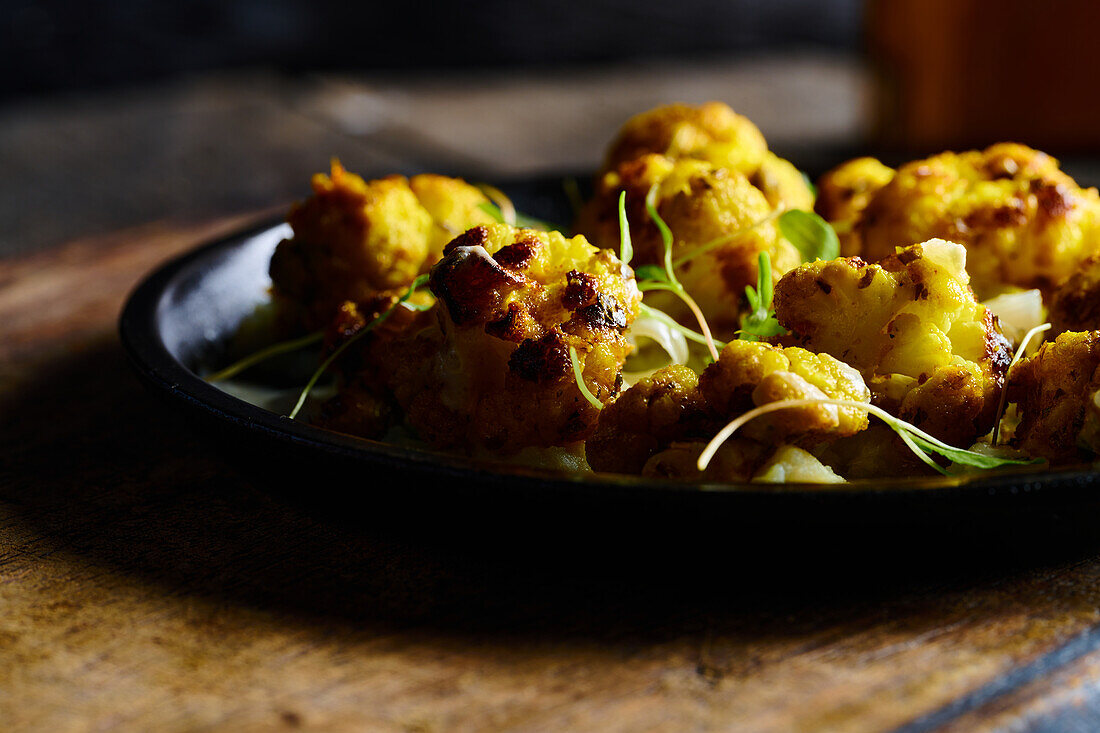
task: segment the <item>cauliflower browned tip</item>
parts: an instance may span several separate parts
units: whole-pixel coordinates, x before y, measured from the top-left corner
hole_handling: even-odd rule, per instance
[[[699,477],[697,469],[672,470],[693,450],[696,459],[702,449],[684,448],[696,442],[704,445],[726,422],[758,406],[782,400],[826,398],[868,402],[871,395],[858,372],[827,354],[814,354],[797,347],[782,348],[768,343],[737,340],[725,346],[718,361],[708,366],[700,377],[683,365],[668,367],[633,386],[601,412],[596,431],[585,446],[592,469],[627,473],[652,472],[666,476]],[[806,447],[860,432],[868,426],[866,411],[856,408],[819,404],[770,412],[747,423],[719,457],[738,455],[759,458],[759,462],[720,460],[721,465],[756,469],[780,443]],[[718,466],[706,476],[715,477],[717,472],[732,481],[738,476]],[[664,457],[652,464],[658,453]]]
[[[774,219],[782,209],[813,209],[814,195],[799,170],[769,151],[762,135],[753,123],[721,103],[711,102],[698,107],[671,105],[650,110],[629,120],[608,152],[605,167],[597,177],[594,196],[581,211],[575,228],[603,248],[619,247],[618,201],[621,190],[627,192],[627,213],[635,248],[634,265],[661,264],[664,247],[658,230],[647,214],[644,200],[651,187],[657,186],[656,207],[673,232],[675,260],[716,239],[744,232],[677,268],[677,275],[718,330],[732,332],[744,303],[744,287],[757,284],[758,253],[769,253],[775,278],[800,262],[799,252],[780,236]]]
[[[822,214],[832,221],[852,222],[845,240],[845,253],[876,261],[892,254],[897,247],[938,237],[963,244],[968,250],[969,268],[975,292],[983,300],[1013,288],[1039,288],[1048,293],[1067,279],[1084,260],[1100,253],[1100,196],[1095,188],[1083,189],[1059,169],[1058,161],[1041,152],[1019,144],[1001,143],[982,151],[948,152],[902,165],[886,183],[886,171],[874,164],[857,161],[843,166],[822,181],[822,198],[831,202],[831,187],[841,191],[864,186],[873,195],[852,198],[847,207],[824,203]]]
[[[675,364],[659,370],[651,376],[643,379],[628,389],[601,412],[596,429],[586,442],[586,456],[590,466],[597,471],[638,474],[651,456],[676,441],[707,438],[721,427],[706,409],[705,400],[698,390],[698,374],[684,365]]]
[[[830,354],[860,371],[873,394],[875,403],[946,442],[964,447],[993,428],[1005,371],[1011,358],[1010,347],[993,315],[976,301],[968,285],[964,247],[937,239],[904,248],[873,266],[856,257],[804,264],[783,277],[775,288],[775,316],[797,342],[814,352]]]
[[[1007,384],[1007,400],[1016,405],[1020,420],[1014,431],[1013,445],[1031,455],[1044,457],[1052,462],[1063,463],[1081,459],[1082,451],[1100,453],[1100,406],[1096,402],[1100,386],[1100,331],[1062,333],[1054,341],[1045,343],[1034,356],[1024,359],[1012,367]]]
[[[488,450],[502,455],[526,448],[567,445],[585,439],[595,426],[598,411],[583,395],[576,382],[569,351],[575,349],[586,387],[602,402],[616,396],[622,384],[621,368],[629,349],[623,334],[636,317],[641,297],[631,271],[612,252],[591,246],[584,238],[494,224],[471,228],[446,246],[444,256],[431,272],[430,287],[438,300],[429,314],[431,323],[410,338],[395,343],[377,358],[386,383],[405,414],[406,423],[432,446]]]
[[[1061,285],[1054,291],[1049,299],[1049,320],[1052,325],[1050,337],[1069,331],[1089,331],[1100,329],[1100,256],[1094,256],[1079,265],[1078,269]]]
[[[440,258],[444,244],[471,226],[492,222],[492,217],[478,207],[489,200],[477,189],[458,179],[426,174],[407,179],[397,175],[367,182],[346,170],[334,160],[330,175],[318,173],[312,179],[313,195],[292,208],[287,218],[294,235],[278,245],[269,267],[275,295],[289,324],[315,330],[327,324],[344,301],[364,303],[381,294],[399,294]]]

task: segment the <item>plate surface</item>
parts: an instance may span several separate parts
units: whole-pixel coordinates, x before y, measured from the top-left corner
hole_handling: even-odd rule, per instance
[[[959,521],[1037,506],[1056,507],[1095,494],[1100,473],[1087,467],[929,478],[853,482],[838,486],[687,483],[609,474],[570,475],[550,471],[482,463],[329,432],[264,410],[219,390],[196,375],[197,366],[215,359],[243,319],[267,299],[267,266],[273,249],[290,230],[282,223],[271,223],[203,246],[168,263],[145,279],[129,298],[120,319],[120,336],[136,372],[154,393],[166,399],[170,410],[188,416],[227,453],[276,490],[290,495],[383,501],[400,496],[403,500],[499,507],[501,501],[527,509],[539,504],[575,506],[577,501],[653,511],[686,506],[707,516],[717,508],[742,521],[810,521],[943,518],[949,515]],[[551,221],[568,221],[568,206],[558,179],[506,186],[520,211]]]

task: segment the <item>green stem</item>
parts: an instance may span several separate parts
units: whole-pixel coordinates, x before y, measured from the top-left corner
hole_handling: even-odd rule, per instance
[[[250,355],[204,378],[208,382],[214,382],[223,381],[231,378],[251,367],[268,359],[281,354],[292,352],[321,341],[323,337],[323,332],[318,331],[299,338],[274,344]]]

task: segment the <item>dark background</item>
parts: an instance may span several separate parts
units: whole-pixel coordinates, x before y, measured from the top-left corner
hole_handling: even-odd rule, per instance
[[[114,87],[153,82],[195,72],[260,67],[291,73],[330,70],[361,71],[483,69],[577,66],[620,60],[695,57],[717,54],[732,56],[810,48],[854,53],[859,44],[861,0],[750,0],[657,2],[653,0],[593,0],[576,4],[551,0],[444,3],[356,2],[341,0],[185,0],[164,3],[135,0],[75,2],[60,0],[7,0],[0,5],[6,28],[0,50],[0,68],[8,69],[0,89],[3,98],[65,90]]]

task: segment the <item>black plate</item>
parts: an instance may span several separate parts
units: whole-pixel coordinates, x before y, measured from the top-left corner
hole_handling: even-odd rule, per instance
[[[700,484],[606,474],[570,475],[535,469],[495,466],[333,433],[277,415],[231,396],[195,376],[195,366],[215,359],[240,323],[268,293],[267,263],[274,248],[288,230],[283,224],[272,223],[222,239],[177,258],[150,275],[132,294],[120,318],[121,339],[140,378],[175,411],[186,415],[230,454],[274,489],[298,498],[341,507],[348,499],[381,505],[396,499],[438,511],[500,509],[529,512],[565,507],[575,513],[578,504],[652,514],[672,511],[710,518],[720,516],[743,523],[858,520],[966,522],[1043,507],[1056,510],[1095,493],[1100,473],[1087,467],[917,479],[859,481],[837,486],[734,484]],[[521,211],[553,221],[567,221],[568,209],[558,180],[529,182],[507,187]]]

